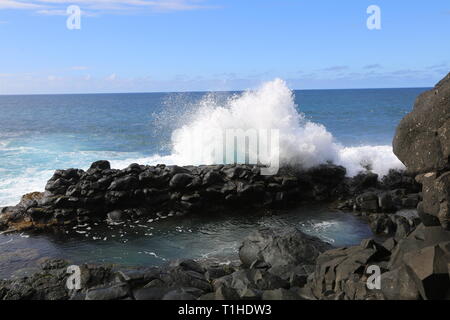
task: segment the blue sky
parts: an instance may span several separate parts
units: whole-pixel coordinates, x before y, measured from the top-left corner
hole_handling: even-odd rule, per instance
[[[180,91],[202,90],[237,90],[255,87],[262,82],[278,77],[285,79],[293,89],[408,87],[432,86],[450,71],[450,2],[446,0],[421,1],[391,0],[171,0],[0,0],[0,94]],[[69,30],[66,26],[66,8],[73,3],[82,9],[81,30]],[[366,26],[368,5],[378,5],[381,9],[382,30],[369,30]]]

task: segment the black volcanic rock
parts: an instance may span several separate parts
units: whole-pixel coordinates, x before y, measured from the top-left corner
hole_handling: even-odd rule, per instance
[[[97,161],[86,171],[77,169],[57,170],[47,184],[44,193],[35,193],[24,196],[21,202],[16,206],[3,209],[0,215],[0,228],[12,231],[31,229],[43,229],[51,226],[58,228],[77,222],[82,223],[107,219],[115,221],[143,216],[157,217],[159,215],[166,216],[170,214],[183,215],[189,213],[202,213],[206,211],[230,210],[256,208],[284,207],[304,201],[311,202],[334,200],[339,194],[339,187],[345,179],[345,168],[333,165],[323,165],[306,171],[282,170],[275,176],[262,176],[258,167],[251,165],[230,165],[188,166],[184,167],[159,165],[155,166],[148,166],[133,164],[122,170],[111,169],[108,161]]]
[[[100,160],[91,164],[90,169],[93,169],[106,170],[111,168],[110,165],[109,161],[104,160]]]
[[[395,137],[393,143],[394,152],[401,161],[405,164],[409,171],[417,174],[450,169],[450,74],[437,84],[435,88],[422,94],[417,99],[413,111],[404,117],[397,128]]]
[[[246,238],[239,250],[239,255],[243,265],[247,267],[256,266],[263,266],[273,273],[285,272],[290,268],[300,265],[313,265],[317,257],[323,252],[331,248],[331,245],[315,237],[307,235],[295,228],[273,229],[266,228],[255,231]]]

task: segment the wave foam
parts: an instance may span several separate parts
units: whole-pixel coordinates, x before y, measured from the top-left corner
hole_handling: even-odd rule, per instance
[[[0,207],[16,205],[19,201],[22,195],[32,192],[39,191],[43,191],[48,180],[53,174],[54,170],[42,170],[38,168],[26,168],[23,173],[18,176],[13,177],[0,180]]]
[[[193,110],[188,110],[176,123],[182,119],[178,129],[173,130],[171,141],[171,154],[146,157],[135,153],[81,152],[74,153],[72,158],[69,153],[65,155],[73,160],[67,165],[84,168],[93,157],[110,159],[112,167],[122,169],[133,163],[157,165],[161,163],[183,165],[214,164],[213,154],[203,153],[216,141],[211,137],[192,143],[192,132],[213,132],[218,129],[222,131],[229,129],[279,129],[280,164],[296,165],[305,168],[328,162],[332,162],[347,168],[347,175],[352,176],[368,168],[381,176],[387,174],[390,168],[405,168],[393,153],[391,146],[369,146],[343,147],[323,125],[309,121],[297,109],[292,92],[283,80],[277,79],[264,84],[257,90],[235,95],[227,99],[219,99],[213,94],[206,95]],[[0,179],[0,206],[15,205],[23,194],[44,189],[46,182],[54,172],[41,168],[28,168],[18,176],[12,177],[2,174],[5,178]],[[7,142],[2,141],[0,147],[3,151],[11,149]],[[21,148],[14,151],[29,151]]]
[[[402,164],[393,153],[391,146],[373,146],[345,147],[338,143],[333,136],[323,125],[309,121],[297,109],[292,92],[283,80],[276,79],[262,85],[258,90],[245,92],[239,95],[235,95],[225,101],[216,99],[210,94],[205,96],[198,105],[196,112],[191,112],[182,126],[174,131],[172,135],[172,155],[163,157],[155,156],[146,160],[153,162],[185,165],[214,164],[213,152],[205,154],[204,150],[214,150],[212,144],[216,143],[214,137],[207,136],[199,141],[192,141],[192,137],[198,132],[210,133],[215,131],[223,132],[229,129],[255,130],[278,129],[280,145],[280,163],[307,168],[324,163],[329,162],[341,165],[347,168],[349,177],[369,168],[380,175],[384,175],[392,168],[403,168]]]

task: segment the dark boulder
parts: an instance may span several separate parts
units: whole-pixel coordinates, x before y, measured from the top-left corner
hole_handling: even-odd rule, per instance
[[[135,290],[133,290],[133,295],[135,300],[161,300],[170,290],[170,288],[162,287],[142,287],[144,288],[139,288]]]
[[[381,184],[383,188],[388,190],[403,189],[409,193],[414,193],[419,192],[421,188],[419,183],[416,182],[413,174],[409,173],[404,170],[390,169],[387,175],[383,176],[381,180]]]
[[[379,299],[380,292],[376,290],[374,292],[367,290],[366,283],[367,276],[366,271],[369,266],[374,265],[382,266],[389,257],[390,252],[372,239],[368,239],[361,242],[360,246],[356,246],[347,248],[340,248],[326,251],[317,258],[316,268],[313,274],[308,278],[308,282],[306,288],[310,288],[315,297],[322,299],[342,299],[359,300],[372,298]]]
[[[436,172],[429,172],[429,173],[418,175],[416,179],[423,185],[423,201],[420,205],[419,212],[424,224],[429,226],[436,225],[440,225],[445,229],[450,230],[450,171],[440,175]]]
[[[444,299],[450,287],[450,279],[448,275],[448,265],[450,262],[450,241],[436,245],[427,247],[414,251],[409,252],[404,254],[403,259],[423,299],[437,300]]]
[[[422,94],[417,99],[413,111],[404,117],[397,128],[395,137],[393,143],[394,152],[397,156],[406,166],[409,171],[415,173],[425,173],[433,171],[441,171],[450,169],[450,73],[432,89]]]
[[[352,180],[352,186],[355,190],[356,191],[365,190],[371,188],[376,188],[378,185],[378,175],[374,173],[370,172],[359,172]]]
[[[206,173],[203,178],[203,185],[209,186],[217,183],[221,183],[223,182],[223,178],[221,174],[219,172],[213,171],[211,170]]]
[[[128,176],[121,177],[117,179],[112,182],[108,189],[113,191],[117,191],[121,190],[126,191],[132,190],[138,187],[139,183],[139,179],[135,176],[131,175],[126,175]]]
[[[387,272],[382,274],[380,280],[381,290],[385,298],[389,300],[417,300],[420,298],[420,294],[416,284],[413,277],[408,269],[403,263],[402,265],[394,270]]]
[[[105,170],[111,169],[110,162],[105,160],[100,160],[91,164],[90,169],[94,169]]]
[[[174,290],[170,291],[163,296],[162,300],[184,300],[182,301],[191,300],[197,300],[195,299],[201,295],[202,294],[197,295],[198,291],[190,290],[190,288],[179,288]]]
[[[257,263],[261,263],[267,265],[270,272],[277,273],[284,272],[288,269],[299,265],[314,264],[319,254],[331,248],[331,245],[315,237],[307,235],[295,228],[279,229],[266,229],[268,228],[255,231],[245,239],[239,250],[239,256],[244,266],[249,267]]]
[[[124,218],[124,214],[122,210],[115,210],[108,213],[107,216],[110,221],[120,221]]]
[[[174,175],[170,181],[169,186],[175,189],[177,189],[184,188],[192,182],[194,178],[191,174],[185,173],[178,173]]]
[[[289,290],[281,288],[278,289],[270,290],[263,291],[262,298],[262,300],[302,300],[298,294],[294,291]]]
[[[377,212],[379,209],[379,202],[378,195],[374,192],[366,192],[356,198],[356,203],[362,212]]]
[[[389,269],[393,270],[398,267],[405,263],[404,256],[410,252],[414,252],[427,247],[431,247],[437,245],[441,243],[450,241],[450,231],[445,230],[439,226],[428,227],[421,224],[405,238],[399,241],[399,242],[393,251],[389,263]]]
[[[119,299],[124,298],[129,295],[130,291],[128,285],[124,283],[118,283],[120,284],[115,284],[103,286],[96,288],[92,288],[87,291],[86,294],[85,300],[115,300]]]

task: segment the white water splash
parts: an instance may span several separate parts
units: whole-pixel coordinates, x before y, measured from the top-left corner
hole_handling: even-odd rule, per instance
[[[192,144],[193,133],[202,132],[207,133],[217,131],[223,132],[229,129],[240,129],[244,130],[253,129],[278,129],[280,136],[280,163],[307,168],[329,162],[341,165],[347,168],[347,175],[353,176],[367,168],[380,175],[386,175],[391,168],[403,168],[402,164],[393,153],[391,146],[371,146],[343,147],[323,125],[309,121],[299,112],[292,92],[283,80],[277,79],[262,85],[258,90],[245,92],[220,102],[211,95],[206,95],[199,104],[196,112],[189,114],[184,125],[174,131],[172,135],[172,154],[168,156],[156,156],[138,160],[153,164],[161,163],[187,165],[214,164],[213,154],[205,154],[199,162],[198,154],[203,154],[203,150],[210,148],[205,143],[213,144],[216,140],[211,137]],[[123,166],[127,162],[121,161]]]
[[[276,79],[262,85],[259,89],[238,94],[226,99],[219,99],[213,94],[206,95],[193,110],[186,110],[181,119],[177,118],[176,122],[180,127],[172,132],[171,155],[154,155],[150,157],[140,156],[136,153],[118,152],[78,152],[70,158],[75,162],[67,165],[87,169],[87,159],[109,159],[113,168],[124,168],[133,163],[147,164],[188,165],[214,164],[213,154],[207,154],[199,160],[198,154],[209,147],[204,145],[205,140],[192,144],[192,132],[211,132],[218,129],[222,131],[229,129],[278,129],[280,137],[280,163],[307,168],[327,162],[331,162],[346,167],[348,176],[353,176],[367,168],[382,176],[388,173],[389,169],[400,169],[404,167],[394,154],[391,145],[346,147],[342,146],[324,126],[307,120],[295,104],[293,93],[282,79]],[[3,176],[0,180],[0,207],[17,204],[23,194],[35,191],[43,191],[46,182],[52,175],[54,170],[44,170],[37,168],[27,168],[20,175],[13,177]],[[8,142],[1,142],[0,148],[9,148]],[[210,143],[215,143],[215,139],[209,139]]]

